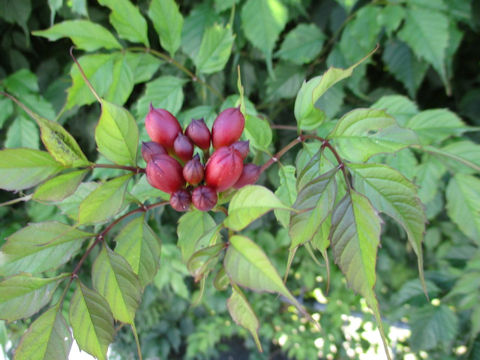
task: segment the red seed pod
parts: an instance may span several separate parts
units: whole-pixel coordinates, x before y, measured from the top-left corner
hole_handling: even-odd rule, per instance
[[[235,189],[239,189],[243,187],[244,186],[254,184],[258,179],[260,175],[260,167],[254,164],[250,163],[244,165],[242,173],[240,177],[237,181],[233,186]]]
[[[181,133],[178,133],[178,135],[175,140],[173,145],[174,149],[175,152],[180,159],[184,161],[188,161],[188,160],[192,159],[194,149],[192,141],[186,136]]]
[[[170,200],[169,202],[173,209],[180,212],[184,212],[188,210],[190,206],[191,202],[191,196],[190,192],[184,189],[181,189],[176,191],[171,195]]]
[[[216,205],[218,198],[217,194],[214,189],[207,186],[199,186],[193,190],[192,195],[192,202],[195,207],[199,210],[204,211],[208,211],[212,209]]]
[[[186,129],[185,133],[193,142],[196,145],[203,150],[208,150],[210,146],[211,134],[208,128],[205,123],[203,118],[198,120],[193,119]]]
[[[220,192],[228,189],[238,181],[243,169],[243,160],[239,152],[231,147],[221,147],[214,152],[207,162],[205,169],[205,176],[206,184]]]
[[[245,119],[239,108],[227,108],[219,114],[213,124],[212,131],[212,142],[215,149],[219,148],[223,146],[228,146],[230,145],[239,139],[244,129],[245,123]]]
[[[196,185],[202,181],[204,177],[204,168],[201,162],[198,154],[196,154],[192,160],[188,161],[185,165],[183,169],[183,177],[188,183],[192,185]]]
[[[150,105],[150,110],[145,119],[145,127],[148,134],[152,140],[164,146],[168,150],[172,149],[174,141],[178,133],[182,131],[182,130],[178,121],[171,113],[163,109],[154,109],[151,103]]]
[[[143,158],[147,163],[151,160],[153,156],[158,155],[167,154],[167,152],[163,146],[155,142],[151,141],[152,142],[142,142],[141,152]]]
[[[232,147],[239,152],[243,160],[246,158],[249,152],[249,142],[248,140],[246,141],[239,141],[235,142],[230,146]]]
[[[147,163],[146,174],[148,182],[154,187],[170,194],[178,190],[184,186],[185,182],[182,173],[182,167],[178,161],[168,155],[156,155],[151,161]]]

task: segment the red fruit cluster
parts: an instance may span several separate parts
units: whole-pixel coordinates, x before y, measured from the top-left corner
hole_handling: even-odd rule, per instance
[[[156,109],[151,106],[145,120],[145,126],[148,134],[153,141],[142,144],[142,155],[147,163],[146,172],[147,180],[152,186],[170,194],[170,204],[176,211],[187,211],[192,203],[200,211],[209,211],[215,206],[218,200],[218,193],[233,188],[238,189],[246,185],[256,183],[260,174],[260,167],[253,164],[243,164],[249,152],[249,141],[238,141],[244,129],[245,120],[243,115],[238,108],[229,108],[221,112],[216,119],[210,132],[203,119],[197,120],[192,120],[184,132],[175,116],[163,109]],[[201,149],[207,161],[204,165],[197,153],[194,157],[195,146]],[[210,155],[210,147],[211,143],[215,151]]]

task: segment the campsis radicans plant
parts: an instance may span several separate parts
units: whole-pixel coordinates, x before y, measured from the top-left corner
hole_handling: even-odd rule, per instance
[[[304,83],[298,92],[291,115],[296,125],[277,125],[252,107],[247,114],[244,90],[239,77],[238,94],[224,101],[222,94],[215,108],[225,108],[216,117],[210,130],[203,119],[192,119],[184,130],[172,112],[151,105],[144,119],[145,129],[151,140],[140,145],[137,121],[128,110],[101,97],[81,70],[82,77],[102,108],[94,136],[100,158],[95,162],[89,160],[72,135],[57,122],[43,118],[10,94],[1,92],[32,117],[40,129],[44,150],[16,148],[0,150],[0,189],[23,194],[6,205],[32,200],[61,208],[67,220],[32,223],[8,236],[1,248],[0,318],[11,321],[28,318],[50,306],[28,326],[15,355],[16,360],[30,360],[39,343],[47,344],[38,358],[55,359],[68,353],[73,335],[81,349],[103,360],[116,332],[123,324],[129,324],[136,340],[139,360],[142,355],[134,318],[144,289],[153,280],[160,266],[160,239],[154,230],[151,212],[168,205],[174,210],[169,215],[178,216],[177,244],[186,267],[199,287],[199,303],[205,287],[213,285],[220,292],[228,289],[227,309],[235,322],[249,331],[260,352],[259,321],[244,291],[275,293],[310,321],[309,331],[321,331],[318,323],[286,286],[286,280],[297,249],[304,246],[313,257],[316,252],[325,259],[327,291],[330,282],[329,257],[333,258],[353,290],[363,296],[375,316],[388,358],[388,345],[375,292],[375,266],[382,233],[380,212],[398,223],[417,258],[421,285],[428,296],[423,273],[422,239],[426,229],[425,207],[418,194],[419,185],[384,160],[399,151],[408,150],[414,159],[423,153],[447,159],[445,170],[455,159],[470,172],[457,176],[452,172],[453,181],[463,184],[479,184],[471,172],[480,170],[477,165],[451,149],[451,145],[460,143],[459,139],[439,133],[448,144],[432,143],[432,136],[414,121],[402,120],[402,127],[386,109],[389,102],[370,108],[355,109],[333,120],[315,106],[324,93],[338,82],[349,77],[363,60],[346,69],[332,68]],[[268,228],[272,223],[260,219],[270,210],[285,229],[290,244],[285,256],[288,264],[283,281],[252,229],[250,239],[242,231],[258,219]],[[147,48],[148,54],[156,54],[214,93],[215,89],[168,55]],[[92,169],[114,169],[123,174],[100,181]],[[451,198],[459,184],[452,182],[446,199],[468,213],[468,205]],[[94,256],[90,281],[79,275],[89,258]],[[272,143],[274,130],[286,142],[275,151],[278,142]],[[147,166],[143,168],[136,162],[139,148]],[[56,269],[69,267],[73,261],[72,271],[55,273]],[[266,170],[268,175],[261,185],[255,185]],[[294,156],[284,157],[285,153],[301,147]],[[295,159],[295,166],[289,165],[286,158]],[[53,297],[56,288],[61,289],[61,295]],[[73,61],[82,69],[72,52]],[[68,311],[68,323],[63,316]]]

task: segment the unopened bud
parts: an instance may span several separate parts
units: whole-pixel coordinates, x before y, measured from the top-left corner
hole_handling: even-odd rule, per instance
[[[145,119],[145,127],[148,134],[152,140],[164,146],[168,150],[173,148],[174,141],[178,133],[182,131],[182,130],[178,121],[171,113],[164,109],[156,109],[150,104],[150,110]]]
[[[157,155],[152,160],[147,163],[146,174],[148,182],[154,187],[170,194],[180,189],[185,183],[182,172],[182,167],[178,161],[168,155]]]
[[[239,139],[244,129],[245,123],[245,119],[239,108],[227,108],[218,115],[213,124],[212,131],[212,140],[213,146],[216,150],[221,147],[230,145]]]
[[[190,206],[191,202],[191,196],[190,192],[184,189],[181,189],[176,191],[171,195],[170,200],[169,202],[173,209],[180,212],[184,212],[188,210]]]
[[[203,119],[196,120],[192,119],[191,123],[187,126],[185,133],[193,142],[196,145],[203,150],[208,150],[210,146],[211,134]]]
[[[228,189],[236,183],[242,173],[243,167],[243,160],[239,152],[231,147],[221,147],[214,152],[207,162],[205,169],[205,176],[206,184],[220,192]]]
[[[241,175],[237,181],[233,186],[235,189],[239,189],[243,187],[244,186],[254,184],[258,179],[260,175],[260,172],[261,168],[254,164],[250,163],[244,165],[243,170]]]
[[[204,177],[204,167],[200,161],[199,155],[197,153],[191,160],[186,163],[183,169],[183,177],[188,183],[192,185],[196,185],[202,181]]]
[[[204,211],[208,211],[212,209],[216,204],[218,200],[217,194],[215,190],[207,186],[199,186],[193,190],[192,195],[192,202],[195,207],[199,210]]]
[[[142,154],[143,159],[148,163],[155,155],[163,155],[167,154],[167,152],[163,146],[155,142],[151,141],[149,142],[142,142],[141,152]]]
[[[174,142],[174,150],[177,155],[181,160],[186,161],[190,160],[192,157],[194,149],[191,140],[186,136],[181,133],[179,133]]]

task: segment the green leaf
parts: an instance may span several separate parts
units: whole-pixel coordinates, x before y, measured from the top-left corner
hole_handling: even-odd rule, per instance
[[[311,130],[316,128],[325,120],[326,116],[324,112],[315,107],[316,102],[327,90],[340,81],[352,75],[353,71],[360,63],[360,62],[346,69],[335,68],[333,67],[329,68],[323,75],[315,77],[306,82],[304,82],[297,95],[295,103],[294,113],[299,129],[307,130]]]
[[[229,213],[227,217],[224,221],[225,226],[235,231],[240,231],[262,215],[274,209],[278,209],[291,210],[291,208],[282,203],[270,190],[262,186],[256,185],[251,185],[241,188],[233,197],[229,206]]]
[[[49,303],[60,280],[64,279],[68,274],[62,275],[52,278],[39,278],[33,277],[29,274],[20,274],[4,279],[0,284],[0,319],[11,321],[29,317],[36,313],[48,303]]]
[[[151,103],[156,108],[162,108],[167,110],[173,114],[176,115],[181,108],[184,100],[183,86],[188,80],[172,76],[162,76],[146,84],[146,88],[145,92],[136,104],[136,116],[143,120],[149,110],[149,104]]]
[[[120,232],[115,239],[116,243],[115,252],[124,257],[131,267],[133,271],[138,277],[143,288],[152,281],[158,271],[161,251],[161,240],[150,227],[145,220],[145,214],[129,222]]]
[[[65,224],[54,221],[48,222],[30,224],[11,235],[7,239],[6,243],[2,246],[0,254],[0,275],[7,276],[22,272],[37,273],[56,268],[65,263],[80,249],[84,240],[95,235],[93,234],[78,230]]]
[[[55,177],[38,186],[33,195],[32,199],[39,201],[43,201],[58,202],[73,194],[76,190],[84,178],[88,171],[89,170],[78,170],[63,174]]]
[[[89,51],[94,51],[102,48],[109,49],[121,49],[122,47],[111,33],[103,27],[87,20],[69,20],[57,24],[45,30],[41,30],[33,31],[33,35],[45,37],[52,41],[67,37],[70,38],[78,49]]]
[[[284,28],[288,20],[288,9],[278,0],[248,0],[243,7],[241,12],[242,28],[246,37],[252,44],[263,52],[266,58],[268,67],[271,71],[272,54],[275,44],[280,34]]]
[[[311,240],[319,230],[323,223],[329,216],[333,208],[337,193],[337,188],[335,178],[338,169],[336,168],[315,178],[300,189],[293,208],[302,212],[292,214],[290,220],[289,233],[292,240],[290,250]]]
[[[348,167],[353,177],[354,185],[355,189],[367,197],[377,211],[382,212],[391,217],[401,225],[407,234],[408,240],[417,255],[418,261],[418,267],[422,283],[424,284],[422,243],[425,231],[425,224],[427,221],[423,205],[417,195],[416,186],[407,179],[400,173],[386,165],[380,164],[355,164],[351,163]]]
[[[399,150],[417,142],[417,137],[412,131],[398,127],[395,120],[384,111],[373,109],[357,109],[348,113],[341,118],[332,132],[328,136],[342,157],[352,161],[362,162],[367,160],[372,156],[381,153],[391,153]]]
[[[206,212],[194,210],[186,213],[179,220],[177,229],[178,241],[178,245],[181,250],[184,262],[188,261],[195,251],[203,247],[208,246],[210,238],[208,236],[209,234],[218,238],[218,230],[217,225],[212,217]],[[195,229],[194,233],[191,229]],[[216,238],[211,239],[216,241]]]
[[[5,122],[13,113],[13,107],[12,102],[7,98],[2,98],[4,97],[0,98],[0,107],[2,110],[2,112],[0,112],[0,128],[1,130]]]
[[[227,301],[227,307],[232,318],[237,324],[243,327],[249,331],[254,339],[256,345],[259,351],[263,352],[260,341],[258,337],[259,321],[252,308],[247,300],[245,296],[239,288],[233,287],[231,296]]]
[[[136,198],[141,204],[146,201],[160,198],[164,200],[168,201],[170,197],[170,194],[161,191],[161,190],[154,188],[149,184],[147,178],[146,180],[146,175],[143,175],[138,181],[132,188],[129,192],[129,194]]]
[[[114,58],[113,71],[111,75],[112,79],[111,85],[109,86],[108,91],[104,94],[102,94],[105,100],[109,101],[117,105],[122,105],[126,102],[130,95],[133,90],[134,84],[134,80],[133,73],[128,62],[125,54],[117,54]]]
[[[80,203],[78,217],[78,224],[100,223],[107,220],[119,212],[123,205],[128,182],[132,176],[132,174],[129,174],[115,178],[101,185],[93,191]]]
[[[229,238],[230,242],[224,260],[224,268],[232,282],[240,286],[248,288],[254,291],[276,293],[285,297],[303,313],[305,312],[294,296],[289,291],[284,284],[278,273],[270,261],[267,256],[259,246],[248,238],[243,236],[236,235]]]
[[[216,24],[206,29],[203,36],[199,51],[194,59],[195,65],[199,73],[210,74],[223,70],[230,56],[235,36],[232,33],[230,26],[224,27],[218,24]]]
[[[480,244],[480,180],[474,176],[462,174],[456,174],[449,182],[446,193],[447,201],[447,212],[451,219],[459,226],[460,230],[470,238]]]
[[[37,127],[34,122],[33,122],[22,115],[17,116],[9,127],[6,136],[4,144],[5,148],[26,148],[39,149],[40,142],[39,141],[39,132]]]
[[[272,141],[272,131],[270,126],[267,121],[257,116],[247,114],[245,117],[245,136],[250,142],[253,147],[263,150],[267,150]]]
[[[142,287],[140,282],[127,261],[123,257],[104,246],[97,257],[92,268],[92,282],[95,289],[105,298],[109,305],[114,318],[120,321],[134,325],[135,312],[139,305],[141,299]]]
[[[387,95],[382,97],[370,107],[373,108],[383,110],[391,116],[393,116],[400,126],[404,126],[408,121],[408,120],[419,112],[417,105],[405,96],[397,95]]]
[[[446,50],[449,38],[448,32],[449,20],[447,16],[440,12],[422,7],[412,6],[407,8],[407,12],[404,25],[398,34],[398,37],[410,46],[416,55],[430,63],[440,74],[444,82],[447,82],[445,62]]]
[[[0,151],[0,188],[6,190],[21,190],[30,188],[42,182],[51,176],[61,171],[63,167],[53,159],[51,155],[46,152],[32,149],[6,149]]]
[[[421,201],[426,204],[434,199],[439,190],[438,186],[437,186],[447,169],[436,157],[426,156],[422,162],[415,170],[415,182],[418,186],[418,195]]]
[[[148,12],[148,14],[154,25],[155,29],[159,36],[162,47],[166,49],[170,54],[172,58],[180,46],[183,23],[183,18],[174,0],[152,0]]]
[[[139,138],[138,128],[134,118],[126,109],[102,99],[102,112],[97,126],[95,132],[95,140],[97,144],[99,152],[103,154],[108,159],[119,165],[136,165],[137,150]]]
[[[82,201],[93,191],[101,185],[96,182],[85,182],[80,184],[76,191],[73,194],[62,201],[56,204],[57,206],[62,212],[64,214],[71,218],[72,220],[77,221],[78,217],[79,207]]]
[[[382,58],[387,67],[389,72],[399,81],[402,82],[411,97],[415,97],[416,93],[424,78],[428,69],[428,64],[417,59],[410,48],[404,43],[400,41],[387,42]]]
[[[463,132],[468,131],[468,128],[462,120],[454,113],[446,109],[433,109],[429,110],[423,111],[413,117],[406,123],[405,127],[414,130],[418,135],[422,144],[426,144],[439,143],[452,136],[460,136]]]
[[[413,351],[426,350],[434,349],[441,344],[447,346],[454,338],[458,330],[458,321],[456,315],[445,305],[436,306],[426,305],[412,312],[410,323],[412,334],[410,340],[410,344]]]
[[[280,50],[276,52],[275,56],[287,61],[300,65],[310,62],[316,58],[322,49],[325,38],[325,36],[319,28],[315,24],[311,23],[312,24],[299,24],[287,34],[281,46]]]
[[[374,313],[382,339],[387,357],[390,360],[386,337],[384,332],[377,300],[373,289],[376,281],[375,267],[376,263],[377,249],[379,244],[381,227],[381,219],[367,198],[351,189],[337,205],[334,209],[332,215],[332,225],[330,237],[334,260],[345,276],[348,285],[356,292],[363,296]]]
[[[44,313],[33,322],[25,334],[23,335],[19,345],[15,351],[15,360],[58,360],[67,359],[69,355],[72,343],[72,337],[68,326],[58,305]]]
[[[425,301],[424,289],[419,279],[414,279],[405,283],[399,291],[393,296],[394,302],[394,306],[399,306],[408,302],[410,303],[416,299],[419,299],[419,301]],[[426,287],[430,298],[437,296],[440,290],[434,283],[429,281],[425,281]]]
[[[114,335],[113,317],[108,304],[104,298],[95,291],[91,290],[79,282],[76,290],[71,300],[69,313],[70,319],[70,324],[72,328],[74,337],[79,346],[79,348],[94,356],[100,360],[106,360],[106,357],[109,344],[113,341]]]
[[[163,61],[152,55],[146,52],[141,53],[135,52],[129,52],[127,51],[124,56],[129,68],[132,72],[132,76],[134,84],[142,83],[150,80],[154,75],[159,68]]]
[[[455,172],[472,173],[472,169],[480,173],[480,145],[468,140],[460,140],[462,141],[453,142],[441,148],[430,146],[423,146],[421,149],[439,157],[441,161]]]
[[[205,247],[195,252],[190,258],[187,264],[187,267],[189,271],[194,278],[195,282],[199,281],[210,271],[211,271],[216,264],[221,251],[227,246],[223,243],[219,243],[208,247]]]
[[[295,174],[296,168],[290,165],[286,165],[284,166],[280,166],[278,172],[280,180],[280,185],[275,192],[275,194],[281,202],[291,207],[295,201],[297,197],[297,190],[295,186],[296,182]],[[290,219],[290,211],[280,210],[274,210],[277,220],[287,229]]]
[[[267,98],[270,99],[292,98],[296,95],[302,84],[305,75],[304,71],[300,66],[288,64],[279,64],[274,69],[274,77],[269,77],[266,82],[267,86]]]
[[[136,6],[134,6],[129,0],[99,0],[98,3],[111,9],[112,11],[109,17],[110,22],[118,33],[119,37],[130,41],[143,43],[146,47],[150,47],[147,34],[147,23]]]

